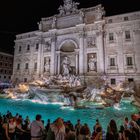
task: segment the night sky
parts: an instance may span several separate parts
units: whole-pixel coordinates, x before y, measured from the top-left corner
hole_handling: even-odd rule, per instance
[[[1,0],[0,3],[0,51],[7,52],[12,54],[14,49],[13,50],[14,45],[15,35],[21,33],[37,30],[37,22],[39,22],[42,17],[48,17],[58,13],[58,7],[63,4],[63,0]],[[98,4],[102,4],[104,7],[106,12],[106,16],[110,16],[112,15],[119,14],[136,11],[140,11],[140,0],[75,0],[76,2],[80,2],[80,4],[77,8],[85,8],[95,6]]]

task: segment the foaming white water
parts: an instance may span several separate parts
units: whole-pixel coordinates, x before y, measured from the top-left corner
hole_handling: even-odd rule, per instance
[[[62,106],[61,109],[64,110],[66,110],[64,109],[72,111],[76,110],[72,107],[66,106]]]
[[[55,105],[56,104],[60,105],[64,105],[64,103],[60,102],[52,102],[50,103]]]
[[[121,110],[120,105],[121,104],[117,103],[113,105],[114,109]]]
[[[11,99],[17,101],[18,101],[22,99],[14,98],[16,99]]]
[[[51,102],[43,101],[36,99],[31,99],[33,100],[28,100],[31,101],[33,103],[43,104],[47,104],[60,105],[64,105],[64,103],[60,102]]]
[[[34,99],[35,100],[30,100],[31,102],[41,104],[48,104],[48,102],[44,101],[42,101]]]

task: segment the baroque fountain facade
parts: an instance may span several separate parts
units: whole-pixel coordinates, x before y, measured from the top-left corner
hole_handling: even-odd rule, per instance
[[[135,94],[134,89],[134,81],[139,89],[140,81],[140,62],[139,64],[140,56],[140,39],[140,12],[118,15],[109,17],[105,17],[105,13],[104,8],[100,5],[89,8],[78,9],[77,6],[80,4],[69,0],[63,0],[64,4],[59,7],[59,14],[46,18],[42,18],[38,24],[39,30],[31,32],[20,34],[16,36],[15,44],[14,63],[12,82],[15,84],[15,88],[5,90],[4,98],[11,98],[14,100],[0,99],[1,103],[0,108],[4,113],[6,109],[16,113],[15,110],[24,115],[26,111],[32,120],[34,116],[33,112],[43,114],[44,118],[48,117],[53,120],[60,116],[68,120],[72,119],[75,121],[80,118],[92,126],[96,118],[100,117],[100,119],[103,123],[104,130],[110,118],[114,118],[118,123],[126,116],[138,112],[137,108],[131,105],[128,101],[134,100],[133,95]],[[61,106],[53,106],[52,103],[59,103],[64,104]],[[123,101],[121,100],[126,98],[127,102]]]
[[[64,69],[66,65],[63,65],[63,61],[68,61],[68,73],[76,75],[79,75],[83,83],[96,83],[96,78],[101,77],[106,80],[109,84],[114,85],[119,83],[123,81],[133,81],[137,84],[137,88],[139,91],[140,81],[140,62],[139,64],[140,55],[139,57],[140,51],[140,39],[139,41],[140,35],[139,27],[140,17],[140,12],[136,12],[108,17],[105,16],[104,8],[100,5],[94,6],[96,7],[78,9],[77,6],[80,4],[70,0],[64,0],[62,5],[58,8],[59,13],[51,17],[42,18],[38,25],[39,30],[26,33],[20,34],[16,36],[15,45],[14,61],[13,76],[13,81],[17,83],[22,82],[26,82],[43,77],[64,74]]]

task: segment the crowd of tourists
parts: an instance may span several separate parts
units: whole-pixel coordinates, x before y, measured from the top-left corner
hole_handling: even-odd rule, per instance
[[[102,125],[98,119],[97,119],[95,124],[93,124],[93,130],[90,130],[88,124],[81,124],[80,119],[76,121],[78,122],[74,126],[70,120],[66,121],[65,122],[62,118],[58,118],[53,122],[51,122],[49,118],[46,125],[40,114],[36,115],[35,120],[31,122],[29,117],[28,116],[24,119],[23,120],[22,116],[17,113],[16,115],[11,115],[13,114],[9,111],[8,110],[6,114],[0,114],[0,140],[140,140],[140,112],[137,114],[133,114],[132,113],[130,121],[127,117],[125,119],[124,117],[124,122],[120,127],[118,130],[115,120],[111,119],[107,127],[107,128],[106,132],[103,131],[102,126]]]

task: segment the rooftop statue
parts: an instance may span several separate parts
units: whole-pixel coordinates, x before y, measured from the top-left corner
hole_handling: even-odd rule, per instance
[[[100,6],[102,5],[99,5],[96,10],[96,18],[97,20],[101,20],[102,18],[105,14],[104,8],[102,7]]]
[[[80,4],[76,2],[74,2],[71,0],[64,0],[64,5],[62,6],[61,4],[60,7],[58,8],[59,12],[59,13],[62,17],[64,15],[68,15],[72,13],[74,13],[78,11],[77,6]]]

